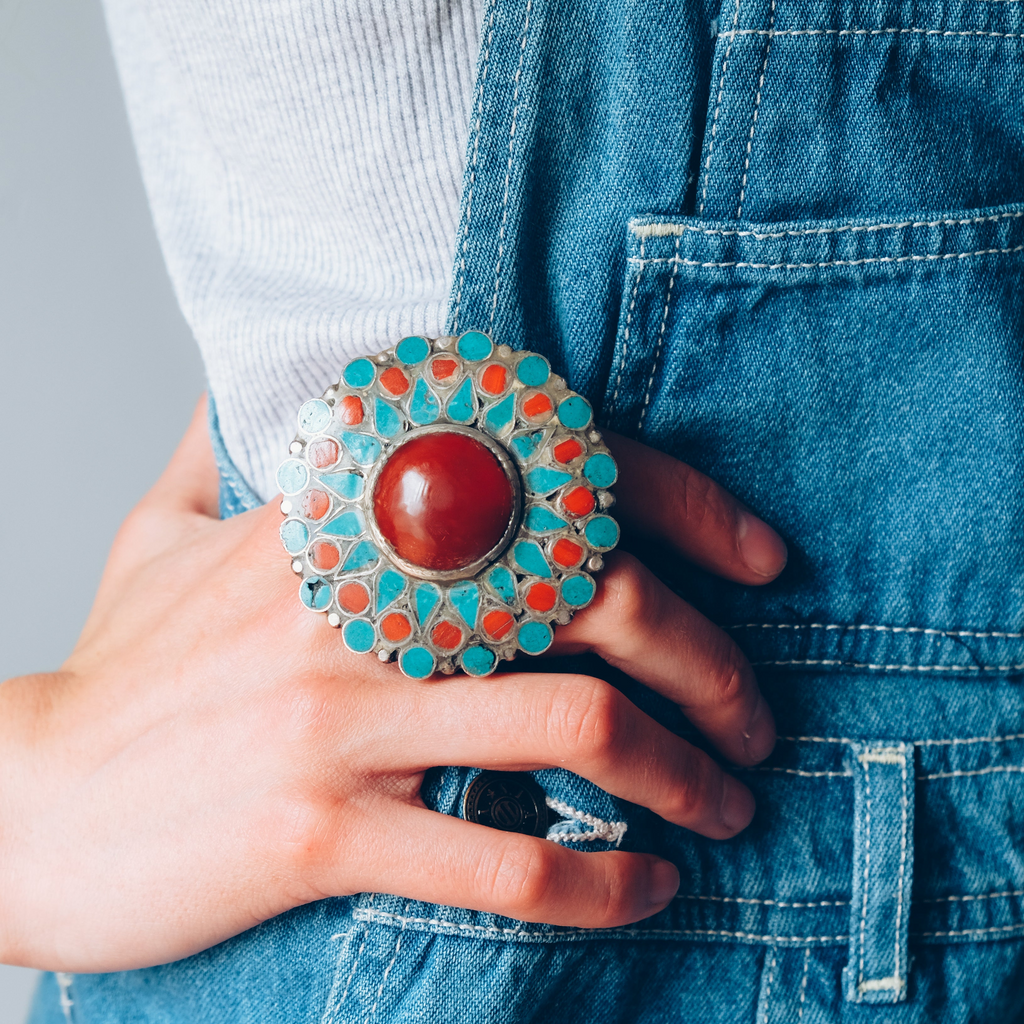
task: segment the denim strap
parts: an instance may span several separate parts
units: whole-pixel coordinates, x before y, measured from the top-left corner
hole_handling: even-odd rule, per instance
[[[877,740],[851,743],[849,754],[854,781],[854,849],[849,961],[845,971],[846,1000],[853,1002],[892,1003],[906,1000],[908,956],[907,951],[913,856],[913,747],[907,743]]]
[[[221,519],[226,519],[258,507],[263,503],[236,467],[228,452],[219,428],[219,421],[212,393],[208,393],[208,419],[210,438],[220,475],[219,494],[219,506]]]

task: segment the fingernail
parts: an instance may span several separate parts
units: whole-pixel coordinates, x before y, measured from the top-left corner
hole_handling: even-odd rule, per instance
[[[680,885],[680,877],[677,869],[670,861],[659,860],[652,866],[648,898],[651,906],[661,907],[674,897]]]
[[[758,695],[758,700],[751,718],[743,735],[743,746],[746,753],[751,762],[759,762],[766,758],[773,750],[776,738],[776,730],[773,716],[769,707],[763,696]]]
[[[723,794],[720,814],[723,825],[732,833],[738,832],[747,826],[753,817],[755,806],[753,797],[748,789],[731,776],[724,776]]]
[[[778,534],[765,523],[751,514],[740,510],[737,528],[740,555],[747,567],[756,574],[768,578],[773,578],[779,574],[786,565],[788,554],[786,546]]]

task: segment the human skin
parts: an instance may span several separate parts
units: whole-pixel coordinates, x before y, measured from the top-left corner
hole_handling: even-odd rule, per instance
[[[0,962],[84,973],[139,968],[188,956],[302,903],[369,890],[560,925],[611,928],[644,918],[666,907],[680,884],[675,866],[654,856],[620,851],[585,853],[534,837],[502,832],[425,809],[419,792],[425,769],[448,764],[521,771],[560,766],[679,825],[714,838],[727,838],[747,826],[755,808],[750,792],[706,755],[654,722],[605,681],[578,675],[509,671],[481,680],[458,675],[416,682],[372,658],[347,652],[336,632],[299,604],[294,575],[280,549],[278,501],[223,522],[217,518],[217,474],[201,406],[164,474],[119,530],[88,623],[61,671],[12,679],[0,686]],[[594,603],[557,631],[555,654],[591,650],[675,702],[729,761],[748,766],[768,756],[775,726],[748,664],[732,640],[672,593],[631,555],[609,555]],[[609,439],[621,467],[618,514],[625,529],[648,534],[705,568],[744,584],[768,583],[786,564],[783,541],[714,483],[692,469],[633,441]]]

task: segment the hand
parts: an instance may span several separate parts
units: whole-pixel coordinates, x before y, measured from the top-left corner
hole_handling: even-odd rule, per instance
[[[370,890],[567,926],[617,926],[645,917],[665,907],[679,886],[675,866],[654,856],[617,851],[585,854],[542,839],[505,833],[426,810],[419,795],[424,769],[448,763],[520,771],[560,765],[681,825],[713,837],[728,837],[749,823],[752,795],[709,758],[647,717],[608,684],[588,677],[510,671],[480,681],[458,675],[419,683],[364,655],[349,655],[337,634],[297,601],[297,582],[279,546],[277,502],[223,523],[216,518],[217,478],[201,406],[167,471],[121,528],[79,645],[59,673],[10,680],[0,688],[0,961],[68,971],[125,970],[185,957],[306,901]],[[730,758],[746,765],[766,755],[774,741],[772,719],[737,648],[627,555],[610,559],[595,603],[561,634],[563,647],[590,648],[675,700]],[[739,506],[703,478],[672,461],[664,495],[682,514],[659,523],[623,497],[625,517],[666,532],[689,555],[743,583],[765,580],[747,567]],[[666,457],[620,441],[625,476]],[[767,528],[755,521],[746,528],[763,538]]]

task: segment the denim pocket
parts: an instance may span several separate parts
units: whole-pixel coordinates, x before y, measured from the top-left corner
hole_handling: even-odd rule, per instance
[[[680,576],[679,587],[723,626],[767,628],[756,637],[760,660],[951,674],[980,678],[1024,672],[1024,373],[1021,366],[1024,329],[1024,205],[976,211],[771,225],[641,216],[628,224],[628,262],[615,351],[603,409],[606,425],[670,452],[716,478],[780,531],[790,546],[790,562],[782,577],[767,588],[743,588],[704,576]],[[802,633],[767,626],[822,626]]]

